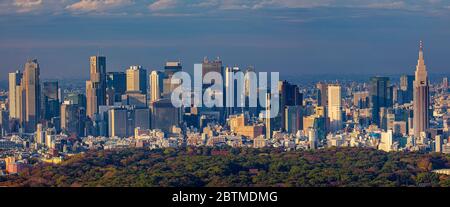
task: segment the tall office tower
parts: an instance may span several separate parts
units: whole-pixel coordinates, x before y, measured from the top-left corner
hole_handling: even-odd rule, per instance
[[[414,79],[415,77],[411,75],[402,75],[400,79],[400,88],[402,100],[399,100],[401,104],[408,103],[410,103],[413,99],[413,88]]]
[[[165,77],[169,78],[170,79],[175,73],[183,71],[182,70],[182,65],[180,61],[167,61],[164,67],[164,71]]]
[[[268,140],[272,138],[273,120],[273,118],[270,118],[271,114],[270,113],[271,97],[271,93],[267,93],[266,96],[266,104],[265,113],[266,119],[265,117],[265,122],[266,132],[265,130],[266,135],[266,139]]]
[[[129,105],[135,107],[147,107],[147,95],[145,94],[143,94],[138,91],[128,91],[123,95],[122,96],[122,105]]]
[[[237,113],[241,113],[242,111],[242,107],[238,107],[241,103],[238,103],[238,95],[242,97],[240,97],[242,104],[245,104],[245,97],[241,95],[241,92],[238,92],[238,84],[241,84],[243,88],[243,83],[239,83],[237,79],[234,78],[234,74],[238,73],[240,71],[239,67],[226,67],[225,72],[225,81],[224,85],[225,89],[224,88],[225,95],[223,101],[224,99],[224,105],[226,108],[226,116],[228,116]]]
[[[253,66],[250,66],[246,69],[245,74],[244,80],[245,100],[245,105],[249,114],[253,115],[253,116],[259,113],[258,106],[259,106],[257,98],[258,94],[257,84],[257,75],[255,70]],[[250,97],[251,95],[255,97],[256,102],[256,106],[250,106]],[[250,74],[254,74],[254,75],[253,79]]]
[[[75,104],[86,109],[86,96],[83,94],[73,93],[66,95],[65,101],[67,101],[71,104]]]
[[[39,144],[43,144],[45,141],[45,133],[43,129],[43,125],[39,123],[40,124],[37,124],[35,135],[35,143]]]
[[[328,105],[328,95],[327,91],[328,85],[325,83],[317,83],[317,95],[318,105],[320,106],[327,107]]]
[[[126,73],[122,72],[108,72],[106,75],[107,95],[107,105],[114,105],[115,102],[119,102],[121,101],[121,97],[126,91],[127,84],[126,81]]]
[[[285,121],[286,117],[284,111],[286,106],[301,106],[303,101],[303,97],[301,93],[300,94],[299,89],[297,85],[293,85],[286,81],[279,81],[279,85],[280,103],[280,110],[279,114],[282,121],[281,126],[282,130],[286,130]]]
[[[45,82],[43,83],[42,92],[42,115],[45,120],[50,120],[51,118],[59,116],[60,112],[60,104],[59,89],[58,82],[56,81],[53,81],[49,82]]]
[[[420,134],[428,129],[429,125],[429,88],[428,77],[425,63],[424,62],[423,47],[423,43],[421,40],[420,45],[418,63],[416,68],[414,86],[414,95],[413,99],[414,115],[413,125],[414,133],[415,138],[419,138]]]
[[[368,91],[365,91],[361,92],[355,92],[353,95],[353,105],[359,108],[360,109],[368,108],[369,106],[369,93]]]
[[[389,152],[393,150],[392,148],[393,146],[393,131],[391,130],[386,131],[388,132],[382,132],[381,137],[380,143],[378,147],[378,149],[384,151]]]
[[[180,122],[180,120],[181,112],[179,108],[175,108],[172,104],[170,100],[165,98],[166,99],[160,99],[151,103],[151,123],[152,129],[160,129],[164,132],[167,133],[171,133],[173,125],[174,126],[178,126]]]
[[[300,91],[299,87],[296,85],[294,85],[286,81],[280,81],[279,85],[281,100],[285,106],[299,106],[303,104],[303,95]]]
[[[125,137],[127,136],[128,128],[128,113],[127,109],[123,108],[113,108],[115,109],[110,109],[108,112],[109,132],[109,137]]]
[[[86,113],[85,108],[79,105],[69,101],[65,101],[61,106],[61,112],[60,117],[61,125],[61,129],[68,134],[72,136],[84,136]]]
[[[22,107],[22,102],[21,104],[22,97],[21,82],[23,74],[19,71],[17,71],[13,73],[9,73],[9,91],[8,95],[9,105],[9,113],[10,119],[21,119],[22,113],[21,111]]]
[[[389,89],[388,89],[390,82],[388,77],[373,77],[371,78],[370,79],[370,86],[369,95],[370,105],[372,109],[372,117],[373,123],[377,124],[380,128],[381,127],[380,122],[380,108],[384,107],[388,107],[392,106],[392,102],[389,97],[393,97],[389,94]]]
[[[216,72],[222,75],[223,75],[224,67],[223,69],[222,62],[218,56],[216,60],[211,61],[206,57],[205,57],[202,64],[202,80],[204,76],[210,72]],[[203,85],[203,89],[205,89],[212,85],[212,83],[204,83]]]
[[[442,152],[442,148],[443,142],[442,135],[436,135],[435,138],[435,152],[441,153]]]
[[[150,102],[153,102],[160,99],[162,97],[163,87],[163,79],[164,75],[162,72],[158,71],[152,71],[150,74]]]
[[[330,121],[330,129],[332,132],[336,132],[342,128],[342,93],[341,86],[337,84],[330,84],[327,89],[328,95],[327,100],[328,98],[328,117]]]
[[[23,107],[25,110],[24,124],[25,132],[31,133],[36,131],[36,126],[39,120],[40,116],[41,105],[40,92],[41,94],[40,85],[40,80],[39,78],[40,74],[40,70],[39,65],[36,59],[30,60],[25,64],[25,68],[22,81],[22,89],[24,90],[25,106]]]
[[[7,110],[1,109],[0,110],[0,136],[6,136],[6,133],[9,132],[9,115]]]
[[[159,77],[161,81],[161,87],[160,85],[161,94],[160,98],[162,97],[166,98],[170,98],[172,91],[180,85],[178,84],[172,84],[171,81],[173,75],[178,72],[182,71],[182,66],[180,61],[167,61],[164,67],[164,71],[161,72],[163,73],[158,73]]]
[[[126,86],[127,84],[126,90],[129,91],[138,91],[143,94],[147,94],[147,70],[143,69],[142,66],[130,66],[130,68],[126,70]]]
[[[151,117],[150,113],[151,113],[149,108],[134,108],[133,111],[133,128],[134,129],[138,127],[141,129],[150,129],[150,117]]]
[[[310,149],[316,149],[317,147],[317,142],[318,138],[317,129],[313,128],[308,128],[307,132],[308,134],[308,140],[310,145]]]
[[[86,93],[87,105],[86,109],[87,117],[93,119],[94,115],[98,113],[98,109],[100,105],[106,105],[106,57],[100,56],[91,56],[90,59],[90,80],[86,81]]]
[[[302,129],[303,127],[303,119],[302,106],[297,106],[286,106],[285,109],[284,114],[285,112],[285,122],[286,132],[295,134],[297,131]]]
[[[442,85],[444,89],[448,89],[449,88],[448,79],[449,78],[445,77],[443,79],[443,84]]]

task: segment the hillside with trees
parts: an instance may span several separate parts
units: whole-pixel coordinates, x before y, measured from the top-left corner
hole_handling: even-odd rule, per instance
[[[280,186],[284,187],[307,186],[443,186],[450,186],[450,177],[430,172],[435,169],[450,168],[450,155],[397,152],[388,153],[371,149],[353,148],[335,148],[312,151],[306,151],[284,152],[277,149],[221,148],[187,148],[182,150],[168,149],[149,150],[145,149],[132,149],[93,151],[82,154],[76,155],[58,165],[35,165],[29,173],[0,177],[0,186],[58,186],[62,187],[97,186],[131,186],[135,187],[154,186],[249,186]]]

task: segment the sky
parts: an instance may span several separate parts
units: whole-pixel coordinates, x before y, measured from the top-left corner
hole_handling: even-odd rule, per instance
[[[161,70],[166,60],[181,60],[185,69],[189,71],[206,56],[212,59],[219,56],[225,65],[245,67],[251,65],[259,71],[278,71],[282,76],[288,74],[392,74],[413,73],[417,61],[419,40],[425,41],[425,58],[430,73],[448,73],[450,68],[450,0],[445,0],[250,0],[0,0],[0,80],[7,80],[7,73],[22,68],[27,59],[37,58],[41,68],[41,77],[54,79],[87,78],[89,74],[89,55],[103,55],[107,57],[107,71],[124,71],[129,65],[141,65],[150,70]]]

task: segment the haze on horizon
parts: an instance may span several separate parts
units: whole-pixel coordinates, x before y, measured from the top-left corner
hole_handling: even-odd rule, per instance
[[[131,65],[141,65],[150,70],[161,69],[166,60],[181,59],[185,70],[192,70],[194,63],[201,62],[204,56],[214,58],[219,55],[225,64],[243,66],[254,65],[258,71],[275,71],[299,74],[335,74],[413,73],[416,65],[419,39],[425,41],[425,60],[430,73],[448,73],[450,48],[450,2],[442,0],[382,0],[378,1],[362,0],[179,0],[152,0],[146,1],[124,0],[4,0],[0,2],[0,80],[6,80],[7,73],[22,68],[28,58],[37,58],[41,66],[41,77],[46,78],[87,78],[89,71],[89,56],[99,54],[107,56],[107,71],[122,71]]]

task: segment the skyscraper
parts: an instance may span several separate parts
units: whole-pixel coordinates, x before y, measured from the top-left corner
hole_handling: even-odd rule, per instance
[[[413,90],[414,76],[410,75],[402,75],[400,79],[400,88],[402,100],[399,100],[401,104],[411,102],[413,99]]]
[[[127,77],[126,84],[127,86],[126,90],[131,92],[132,91],[138,91],[143,94],[147,94],[147,70],[143,69],[142,66],[130,66],[130,68],[126,70],[126,79]]]
[[[71,135],[82,136],[84,136],[85,121],[86,113],[85,109],[81,106],[70,101],[65,101],[61,106],[61,112],[60,117],[61,115],[61,129],[62,129],[67,133]]]
[[[414,86],[414,98],[413,96],[414,114],[413,125],[415,139],[419,137],[421,132],[425,132],[429,126],[429,88],[428,77],[425,62],[424,64],[423,43],[421,40],[420,45],[418,63],[416,68]]]
[[[327,89],[328,85],[325,83],[318,83],[316,87],[317,87],[317,94],[318,106],[320,106],[327,107],[328,103],[328,96]]]
[[[167,61],[164,67],[164,71],[165,75],[167,78],[171,78],[175,73],[182,71],[182,65],[180,61]]]
[[[390,94],[389,86],[390,82],[388,77],[374,77],[370,78],[370,85],[369,96],[370,106],[372,109],[372,117],[373,123],[377,124],[380,128],[381,127],[380,120],[380,108],[386,107],[390,107],[392,104],[390,97],[393,97]]]
[[[243,83],[239,83],[235,76],[236,73],[240,72],[240,68],[238,67],[226,67],[225,71],[225,81],[224,85],[225,89],[224,90],[225,94],[224,99],[224,105],[226,108],[226,116],[227,116],[240,112],[242,112],[242,107],[239,111],[238,106],[245,103],[245,97],[241,96],[241,92],[239,91],[238,93],[238,84],[241,84],[244,88]],[[240,98],[241,102],[242,103],[238,103],[238,98]]]
[[[170,98],[172,92],[177,86],[178,88],[178,84],[172,84],[171,80],[173,75],[178,72],[182,71],[182,66],[180,61],[167,61],[164,67],[164,71],[161,73],[158,72],[158,79],[162,81],[159,85],[159,90],[161,91],[160,98],[162,97],[166,98]]]
[[[9,73],[9,91],[8,95],[9,105],[9,113],[10,119],[20,119],[21,117],[21,110],[22,106],[21,101],[21,97],[22,93],[21,88],[21,82],[23,74],[19,71],[15,71],[17,72]]]
[[[50,120],[51,118],[59,116],[60,112],[60,106],[59,89],[58,82],[56,81],[49,81],[43,83],[42,92],[42,115],[45,120]]]
[[[444,89],[448,89],[449,87],[448,79],[449,78],[445,77],[443,79],[443,84],[442,85]]]
[[[164,74],[162,72],[158,71],[152,71],[150,74],[150,102],[153,102],[160,99],[162,95],[163,87],[163,78]]]
[[[328,117],[330,121],[330,127],[332,132],[336,132],[342,128],[342,97],[341,86],[337,84],[330,84],[327,89],[328,93],[328,98],[327,96],[328,102],[328,110],[327,108],[328,113]]]
[[[173,125],[174,126],[178,126],[180,122],[180,109],[173,106],[170,100],[171,99],[160,99],[151,103],[151,124],[152,128],[156,129],[160,129],[164,132],[167,133],[171,133]]]
[[[127,119],[128,121],[127,109],[125,108],[113,108],[115,109],[110,109],[108,112],[109,118],[108,116],[109,126],[109,136],[112,137],[125,137],[127,136],[128,128]]]
[[[285,118],[284,120],[285,124],[285,128],[286,132],[295,134],[297,131],[302,129],[303,127],[303,115],[302,110],[303,110],[302,106],[296,105],[298,106],[286,106],[285,109],[284,114],[285,112]]]
[[[106,75],[107,95],[107,101],[108,105],[114,105],[115,102],[120,102],[121,100],[121,96],[125,93],[126,89],[126,73],[122,72],[108,72]]]
[[[87,107],[86,112],[88,117],[92,119],[97,112],[100,105],[106,105],[106,57],[100,56],[91,56],[90,59],[90,80],[86,81],[86,91]]]
[[[215,60],[211,61],[206,57],[205,57],[202,64],[202,80],[205,76],[205,75],[211,72],[215,72],[220,74],[223,75],[224,67],[223,69],[222,62],[219,57]],[[212,83],[204,83],[203,85],[203,89],[205,89],[209,87]]]
[[[39,65],[36,59],[30,60],[25,64],[25,67],[22,82],[22,89],[24,90],[25,102],[25,111],[24,124],[25,132],[30,133],[36,131],[36,126],[39,120],[40,116],[41,105],[40,92],[41,94],[40,87],[40,70]]]
[[[271,93],[267,93],[266,95],[266,99],[265,116],[265,122],[266,132],[265,130],[266,136],[264,137],[268,140],[272,138],[273,122],[272,124],[273,120],[271,117],[270,110],[271,106]]]

